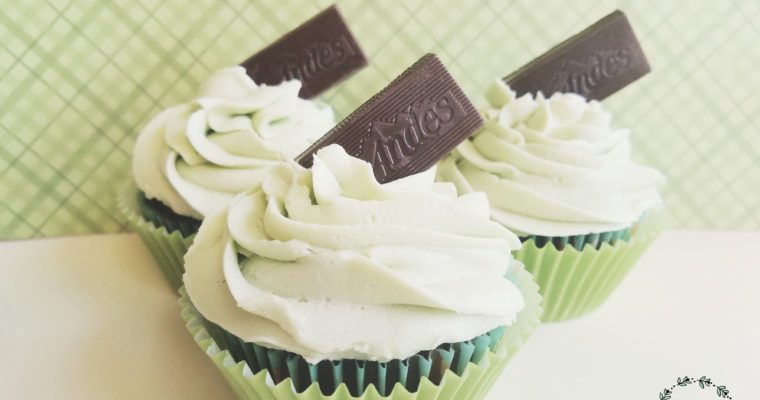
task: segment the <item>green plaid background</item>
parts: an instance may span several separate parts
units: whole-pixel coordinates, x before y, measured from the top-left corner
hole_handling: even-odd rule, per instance
[[[617,7],[627,12],[653,65],[653,73],[605,102],[616,114],[617,124],[634,128],[635,158],[664,171],[669,179],[665,191],[671,225],[689,228],[759,229],[760,225],[760,82],[760,5],[757,1],[667,0],[629,1],[502,0],[338,1],[373,65],[323,96],[343,117],[425,52],[436,51],[469,94],[480,103],[479,92],[489,84]],[[149,118],[165,107],[191,98],[200,82],[214,69],[239,62],[332,2],[328,1],[266,0],[222,0],[182,1],[128,0],[30,1],[0,0],[0,238],[20,238],[123,230],[123,223],[115,209],[115,193],[130,177],[130,153],[137,133]]]

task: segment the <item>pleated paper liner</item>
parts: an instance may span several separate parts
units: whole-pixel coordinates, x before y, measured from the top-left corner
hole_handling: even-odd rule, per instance
[[[142,191],[135,192],[135,198],[142,217],[156,226],[166,228],[167,232],[171,233],[175,231],[179,231],[183,237],[188,237],[197,233],[202,221],[198,220],[194,218],[177,214],[168,207],[159,201],[154,199],[148,199]]]
[[[535,235],[525,236],[520,236],[520,240],[524,243],[530,240],[534,241],[536,247],[541,248],[551,243],[557,250],[562,250],[566,247],[572,247],[580,251],[587,245],[589,245],[597,250],[605,243],[613,245],[620,240],[626,241],[630,239],[633,228],[625,228],[625,229],[614,231],[562,237],[551,237]]]
[[[499,328],[466,342],[443,345],[432,351],[423,352],[404,360],[394,360],[386,363],[352,360],[324,361],[313,366],[297,355],[244,342],[212,324],[205,323],[182,288],[179,302],[188,329],[200,346],[212,360],[240,399],[454,399],[482,399],[498,377],[509,360],[539,324],[541,298],[531,276],[520,266],[516,266],[511,277],[523,293],[527,304],[519,314],[514,324],[506,328]]]
[[[544,300],[542,322],[548,322],[565,320],[581,316],[594,310],[605,301],[622,280],[636,262],[662,230],[659,216],[652,214],[647,216],[630,229],[600,234],[579,236],[568,238],[546,238],[538,240],[534,237],[525,240],[521,249],[513,252],[514,257],[523,262],[538,284]]]
[[[131,230],[138,234],[146,245],[156,261],[162,273],[174,291],[178,290],[183,285],[182,276],[184,272],[184,256],[193,241],[195,234],[190,224],[178,220],[174,223],[168,222],[171,229],[153,222],[158,220],[158,212],[145,206],[141,199],[145,197],[132,185],[126,185],[118,195],[117,201],[119,210],[125,217]],[[151,215],[151,220],[146,219],[145,215]],[[189,232],[186,237],[183,232]],[[163,218],[168,221],[171,218]]]

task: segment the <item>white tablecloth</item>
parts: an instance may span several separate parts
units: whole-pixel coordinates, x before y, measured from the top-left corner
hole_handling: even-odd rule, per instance
[[[233,397],[218,372],[185,331],[174,296],[164,282],[146,249],[135,235],[103,235],[0,243],[0,305],[3,311],[0,333],[0,399],[225,399]],[[488,399],[655,399],[664,388],[674,385],[678,377],[710,377],[714,383],[727,386],[733,399],[759,398],[760,389],[760,232],[727,233],[670,231],[662,235],[609,300],[598,311],[574,321],[542,325],[507,368]],[[673,400],[713,398],[694,385],[674,391]]]

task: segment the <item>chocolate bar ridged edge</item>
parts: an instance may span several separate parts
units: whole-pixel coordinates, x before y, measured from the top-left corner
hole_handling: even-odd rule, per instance
[[[627,81],[626,85],[642,77],[651,71],[651,67],[643,51],[629,20],[623,11],[619,10],[615,10],[582,31],[574,35],[553,47],[549,50],[502,79],[507,84],[512,87],[514,79],[532,69],[537,69],[555,61],[553,58],[556,54],[565,50],[566,46],[581,37],[591,32],[601,31],[620,20],[623,20],[627,27],[633,38],[632,44],[635,45],[637,52],[640,55],[639,62],[632,71],[636,72],[629,75],[633,77]],[[616,91],[613,91],[602,96],[593,98],[597,100],[602,100]],[[536,90],[524,92],[536,94]],[[546,97],[554,93],[543,93]],[[518,93],[520,95],[525,93]]]
[[[354,148],[364,139],[364,135],[355,134],[349,135],[348,140],[339,140],[343,137],[335,137],[334,132],[338,132],[366,113],[368,108],[373,107],[379,101],[391,90],[399,90],[396,86],[409,78],[420,66],[430,62],[434,63],[431,68],[440,76],[446,77],[436,86],[445,87],[450,87],[455,89],[454,97],[464,113],[464,117],[453,129],[460,131],[465,130],[474,131],[484,123],[481,116],[440,60],[433,54],[426,54],[380,91],[374,95],[300,155],[295,159],[304,167],[310,167],[313,162],[313,155],[321,148],[337,142],[345,148]],[[436,143],[438,148],[445,146],[451,149],[443,154],[435,154],[435,152],[426,152],[415,159],[414,164],[424,164],[428,169],[455,147],[452,142],[458,144],[467,138],[470,134],[466,136],[453,134],[437,139]],[[397,98],[395,104],[407,104],[406,100],[414,99],[414,93],[410,93],[401,98]],[[408,175],[392,177],[389,181]],[[412,171],[416,173],[423,171]]]
[[[356,50],[357,54],[353,61],[356,62],[347,73],[342,73],[340,77],[321,89],[316,91],[304,93],[304,87],[301,91],[300,96],[307,99],[314,97],[345,80],[352,75],[368,65],[368,59],[360,44],[348,25],[348,23],[337,4],[332,4],[311,17],[294,28],[290,30],[273,42],[258,51],[254,54],[242,61],[239,65],[246,69],[247,74],[256,82],[260,83],[250,72],[251,68],[251,61],[262,53],[270,51],[298,34],[301,29],[314,23],[314,21],[323,18],[335,16],[345,28],[351,47]],[[302,85],[307,86],[306,81]]]
[[[326,143],[333,139],[331,133],[341,130],[345,126],[354,120],[369,107],[377,101],[398,82],[403,80],[416,70],[415,69],[418,65],[423,64],[429,59],[435,56],[429,52],[409,67],[381,90],[367,100],[360,106],[352,112],[345,118],[337,124],[321,138],[315,142],[295,159],[298,163],[307,168],[311,167],[313,160],[313,155],[321,148],[337,142]],[[362,141],[362,136],[354,135],[358,141]]]

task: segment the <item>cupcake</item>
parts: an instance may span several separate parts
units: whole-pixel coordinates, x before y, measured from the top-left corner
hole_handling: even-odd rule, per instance
[[[137,189],[130,187],[121,195],[121,208],[130,224],[146,243],[173,289],[179,288],[183,271],[182,259],[203,218],[226,206],[235,195],[260,184],[267,171],[279,162],[294,158],[335,124],[331,107],[298,98],[301,82],[294,80],[271,86],[255,84],[242,67],[231,67],[215,72],[202,84],[197,97],[192,101],[169,108],[158,115],[140,133],[134,149],[133,174]]]
[[[316,152],[311,170],[292,162],[283,162],[268,172],[259,188],[236,197],[228,207],[206,218],[186,257],[185,287],[180,302],[189,330],[241,399],[352,398],[482,398],[512,355],[538,323],[540,310],[538,288],[509,251],[521,246],[518,238],[501,225],[490,220],[488,199],[480,192],[457,196],[454,185],[435,182],[435,168],[385,184],[378,184],[370,164],[347,154],[341,146],[331,145]]]
[[[544,321],[568,319],[591,311],[607,298],[659,231],[653,213],[661,204],[658,188],[665,178],[656,170],[634,163],[630,158],[630,130],[613,127],[611,114],[600,103],[572,93],[556,93],[546,99],[542,94],[517,96],[503,81],[497,81],[486,93],[490,107],[483,112],[486,125],[439,164],[438,180],[453,182],[461,193],[484,192],[490,201],[492,219],[519,235],[524,247],[512,253],[535,277],[544,298]]]

